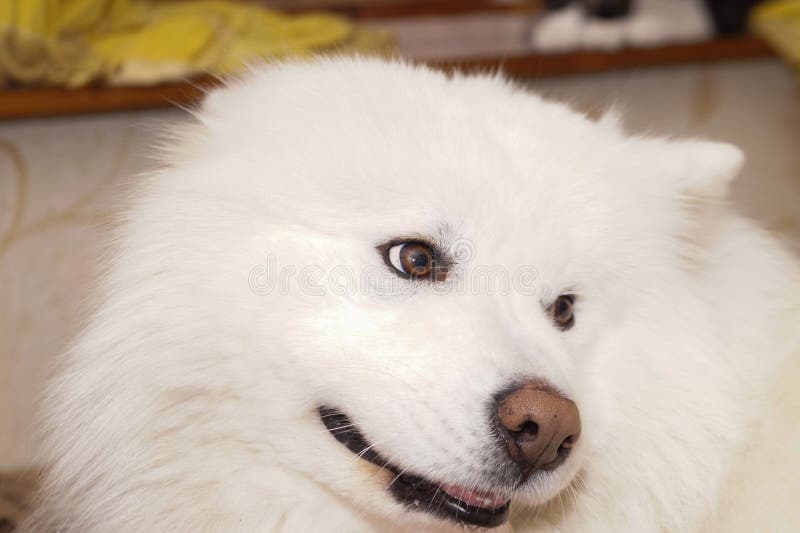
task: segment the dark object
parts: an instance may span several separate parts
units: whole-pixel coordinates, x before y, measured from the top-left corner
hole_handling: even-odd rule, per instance
[[[632,4],[632,0],[581,0],[585,11],[589,16],[607,19],[622,18],[630,15]]]
[[[727,35],[744,34],[747,29],[747,22],[749,11],[763,0],[706,0],[706,4],[711,16],[718,34]]]
[[[4,517],[0,517],[0,533],[9,533],[13,531],[16,527],[14,522],[10,518]]]
[[[544,0],[544,4],[547,10],[557,10],[565,7],[572,2],[569,0]]]
[[[610,19],[626,17],[631,13],[632,0],[578,0],[585,12],[592,17]],[[550,11],[561,9],[574,2],[570,0],[544,0],[545,7]]]

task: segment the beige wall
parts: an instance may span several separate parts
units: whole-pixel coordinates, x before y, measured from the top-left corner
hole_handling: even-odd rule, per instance
[[[30,421],[33,413],[35,396],[54,354],[58,353],[78,328],[78,311],[87,293],[102,243],[102,227],[113,207],[113,191],[123,178],[132,175],[147,166],[142,150],[152,137],[157,118],[178,117],[177,113],[119,114],[0,123],[0,468],[29,461],[31,457]]]
[[[35,397],[53,357],[79,328],[78,307],[85,297],[103,241],[101,226],[112,210],[115,184],[149,165],[142,155],[160,120],[182,119],[181,113],[161,111],[0,123],[0,468],[30,462],[33,441],[30,425]],[[774,60],[616,73],[531,82],[539,91],[565,98],[581,109],[599,110],[615,100],[628,116],[627,122],[634,131],[706,135],[739,143],[750,157],[743,178],[735,185],[735,196],[744,209],[770,219],[795,236],[800,234],[800,96],[795,78]]]

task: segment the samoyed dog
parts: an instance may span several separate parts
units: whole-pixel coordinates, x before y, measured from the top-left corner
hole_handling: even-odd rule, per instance
[[[160,171],[141,180],[118,231],[107,274],[98,286],[98,308],[61,366],[44,402],[44,482],[38,509],[23,528],[38,532],[292,532],[449,531],[469,527],[524,532],[697,532],[715,515],[735,459],[757,427],[771,380],[797,346],[797,277],[793,260],[769,234],[725,205],[726,188],[744,162],[739,149],[717,142],[629,137],[612,117],[593,121],[493,76],[450,76],[418,66],[362,58],[268,65],[209,95],[194,123],[174,130]]]

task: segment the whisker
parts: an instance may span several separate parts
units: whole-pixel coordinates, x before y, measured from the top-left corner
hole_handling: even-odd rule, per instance
[[[407,468],[403,468],[391,481],[387,486],[386,488],[388,489],[409,469]]]
[[[329,432],[333,433],[334,432],[353,427],[356,425],[354,424],[348,424],[346,425],[340,426],[328,429],[328,428],[322,429],[324,430],[319,430],[320,433]]]

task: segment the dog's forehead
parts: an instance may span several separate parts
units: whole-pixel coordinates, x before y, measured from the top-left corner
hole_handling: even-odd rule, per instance
[[[525,205],[537,203],[541,212],[554,203],[538,201],[543,198],[575,199],[577,191],[587,188],[602,158],[608,135],[600,134],[598,126],[560,104],[550,103],[516,88],[496,76],[454,77],[412,66],[362,60],[283,65],[255,72],[247,81],[211,96],[202,113],[220,151],[238,160],[243,173],[259,175],[261,186],[282,191],[271,198],[300,202],[315,209],[370,214],[373,220],[382,213],[436,218],[443,211],[490,217],[502,210],[525,212]],[[569,189],[569,194],[558,194],[558,189]]]
[[[408,65],[363,61],[286,65],[255,72],[250,79],[212,96],[201,114],[211,138],[201,172],[209,177],[222,173],[230,179],[209,186],[227,188],[219,193],[239,203],[244,193],[273,226],[292,227],[354,243],[375,245],[406,236],[438,238],[446,244],[459,239],[471,239],[482,260],[509,264],[548,257],[556,246],[562,252],[553,264],[578,255],[593,263],[596,257],[610,255],[593,236],[602,228],[611,234],[631,231],[617,222],[609,229],[621,198],[629,198],[622,180],[616,179],[614,150],[622,138],[560,104],[552,103],[514,87],[496,76],[454,77]]]

